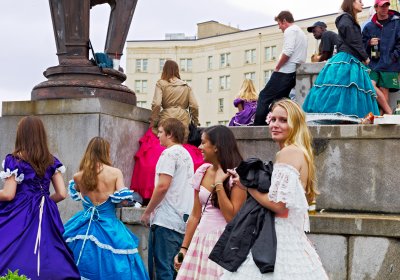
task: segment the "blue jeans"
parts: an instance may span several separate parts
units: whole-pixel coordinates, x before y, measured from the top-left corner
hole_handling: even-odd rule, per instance
[[[296,81],[296,72],[290,73],[273,72],[268,82],[264,88],[259,95],[255,117],[253,126],[263,126],[267,125],[265,120],[267,115],[269,111],[269,106],[275,101],[284,98],[288,98],[290,93],[291,89],[295,87]]]
[[[156,225],[152,225],[150,229],[148,251],[148,266],[150,278],[152,280],[171,280],[176,278],[176,272],[174,268],[174,258],[179,251],[182,243],[184,235],[173,230],[160,226]]]

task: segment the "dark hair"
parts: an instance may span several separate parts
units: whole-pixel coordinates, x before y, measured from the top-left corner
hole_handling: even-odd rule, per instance
[[[81,184],[83,189],[87,191],[92,191],[97,188],[98,178],[98,163],[102,164],[111,165],[110,154],[110,145],[108,141],[100,137],[93,137],[90,141],[87,147],[84,155],[80,163],[79,170],[82,171],[82,180]]]
[[[171,60],[167,60],[164,65],[161,77],[162,80],[164,80],[168,81],[173,78],[176,77],[179,79],[180,79],[179,69],[178,65],[175,61]]]
[[[158,126],[163,128],[166,134],[172,136],[174,140],[174,142],[179,144],[183,144],[185,135],[185,128],[182,122],[177,119],[173,118],[168,118],[161,121]]]
[[[294,21],[294,19],[292,13],[288,11],[282,11],[275,17],[275,21],[278,21],[283,22],[285,20],[289,23],[293,23]]]
[[[354,11],[353,3],[358,0],[343,0],[341,7],[342,11],[350,14],[354,19],[358,24],[357,15],[357,14],[355,10]]]
[[[40,118],[33,116],[28,116],[21,119],[18,124],[15,143],[15,147],[13,153],[12,153],[14,157],[19,158],[29,163],[35,171],[39,177],[43,177],[45,174],[47,168],[54,163],[54,157],[49,151],[47,140],[47,135],[43,123]]]
[[[243,158],[238,148],[236,140],[232,132],[228,127],[221,125],[217,125],[215,126],[208,127],[203,130],[203,133],[211,143],[213,145],[217,148],[217,158],[224,172],[227,172],[227,169],[234,168],[239,165]],[[223,183],[224,189],[229,199],[230,197],[229,176]],[[211,197],[211,202],[215,207],[219,208],[218,200],[216,192],[214,191]]]

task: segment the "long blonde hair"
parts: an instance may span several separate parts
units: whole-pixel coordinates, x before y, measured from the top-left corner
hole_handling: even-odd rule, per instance
[[[100,137],[95,137],[90,140],[84,155],[80,163],[79,170],[82,171],[82,180],[81,184],[80,184],[85,191],[92,191],[97,188],[98,178],[99,171],[98,170],[99,164],[111,165],[110,154],[110,145],[108,141]]]
[[[289,128],[289,134],[287,138],[284,143],[284,146],[294,145],[302,150],[305,156],[308,166],[308,174],[306,186],[306,196],[309,203],[313,201],[318,193],[316,187],[316,180],[314,159],[314,155],[312,147],[312,136],[307,126],[304,112],[302,110],[299,105],[291,100],[287,99],[283,99],[274,103],[272,110],[276,107],[279,106],[286,110],[288,116],[287,120]]]
[[[245,79],[243,82],[238,95],[237,97],[242,99],[246,101],[251,101],[258,100],[258,96],[253,83],[252,80],[248,79]]]

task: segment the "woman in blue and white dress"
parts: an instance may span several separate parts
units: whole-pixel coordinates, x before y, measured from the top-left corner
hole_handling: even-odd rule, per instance
[[[80,164],[80,171],[74,175],[74,181],[70,180],[69,189],[71,197],[75,200],[81,200],[84,210],[72,217],[65,225],[64,239],[73,252],[75,261],[83,279],[100,279],[104,280],[113,279],[150,279],[137,249],[139,240],[115,215],[115,204],[134,199],[132,195],[133,191],[124,188],[122,171],[111,166],[110,155],[110,144],[101,137],[95,137],[90,142]]]

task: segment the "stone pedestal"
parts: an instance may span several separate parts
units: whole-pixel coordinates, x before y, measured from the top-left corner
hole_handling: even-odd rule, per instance
[[[139,146],[138,140],[148,128],[148,119],[151,111],[127,104],[101,98],[84,98],[82,99],[62,99],[31,101],[3,102],[2,113],[0,120],[0,143],[0,158],[4,159],[5,155],[13,151],[17,124],[22,117],[28,115],[37,115],[42,119],[47,131],[50,151],[61,160],[67,169],[64,179],[66,184],[78,170],[79,164],[90,138],[97,136],[103,137],[111,143],[111,156],[114,166],[120,168],[123,172],[125,185],[129,188],[134,162],[134,156]],[[67,198],[66,200],[58,204],[61,216],[64,222],[80,209],[81,205]]]

